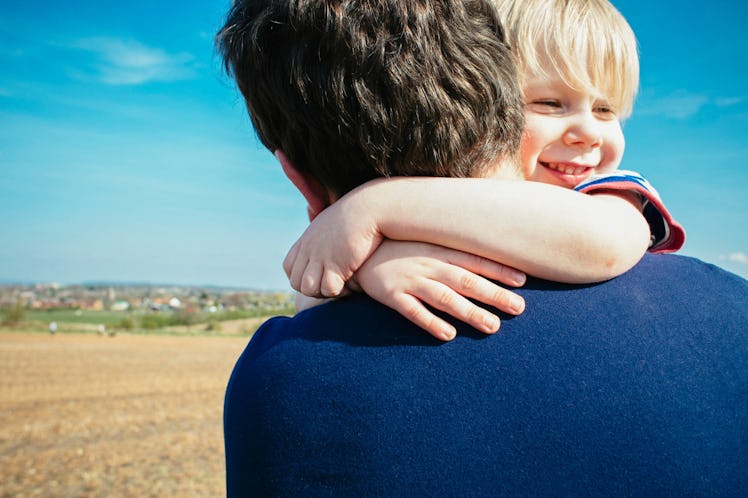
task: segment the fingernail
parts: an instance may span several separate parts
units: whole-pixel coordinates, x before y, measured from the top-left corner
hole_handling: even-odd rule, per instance
[[[496,332],[499,328],[500,324],[500,320],[496,317],[492,315],[488,315],[484,317],[484,325],[485,329],[489,332]]]
[[[444,340],[449,341],[453,339],[456,335],[456,330],[453,328],[447,325],[443,325],[441,328],[441,334]]]
[[[526,276],[524,273],[517,271],[512,276],[514,280],[516,285],[519,286],[524,285],[526,282]]]
[[[524,300],[520,297],[516,295],[510,296],[510,306],[512,310],[516,313],[520,313],[524,310],[525,304]]]

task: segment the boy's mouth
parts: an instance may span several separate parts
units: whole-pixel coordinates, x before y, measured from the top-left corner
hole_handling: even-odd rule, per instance
[[[541,161],[540,164],[547,168],[560,173],[568,175],[577,176],[585,174],[587,171],[592,169],[591,167],[566,163],[544,162]]]
[[[551,162],[537,161],[551,176],[552,180],[549,177],[551,183],[568,188],[572,188],[583,181],[592,174],[595,168],[588,166],[580,165],[572,163],[556,162]]]

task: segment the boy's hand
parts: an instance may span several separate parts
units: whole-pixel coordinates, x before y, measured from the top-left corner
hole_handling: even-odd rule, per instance
[[[376,249],[382,241],[382,236],[379,232],[371,210],[364,205],[354,193],[350,193],[328,207],[316,216],[307,229],[289,251],[283,263],[283,267],[294,290],[311,297],[336,297],[345,293],[345,284]]]
[[[494,333],[498,330],[500,322],[498,317],[467,299],[471,298],[499,309],[509,314],[516,315],[524,311],[524,301],[520,296],[497,285],[488,279],[496,280],[510,286],[521,286],[526,282],[525,274],[509,267],[475,255],[425,243],[385,240],[357,272],[356,279],[363,291],[381,303],[393,309],[438,339],[449,340],[455,337],[456,331],[453,326],[430,311],[425,304],[443,311],[485,333]]]

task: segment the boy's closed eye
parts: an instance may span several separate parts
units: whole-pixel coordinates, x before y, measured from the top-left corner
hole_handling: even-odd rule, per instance
[[[605,119],[616,119],[618,114],[616,110],[613,106],[606,102],[602,103],[596,104],[593,108],[594,113],[601,117]]]
[[[527,103],[526,104],[526,108],[533,111],[538,112],[555,112],[563,107],[559,100],[551,99],[536,99]]]

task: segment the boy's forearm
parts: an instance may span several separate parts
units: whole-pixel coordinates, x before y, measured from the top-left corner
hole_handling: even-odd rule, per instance
[[[636,263],[645,251],[649,237],[648,226],[639,212],[623,199],[605,195],[589,196],[553,186],[538,183],[506,180],[435,178],[397,178],[370,182],[359,191],[359,202],[375,207],[373,217],[382,236],[397,240],[416,240],[444,246],[479,255],[519,269],[537,277],[569,283],[584,283],[605,280],[623,273]]]

